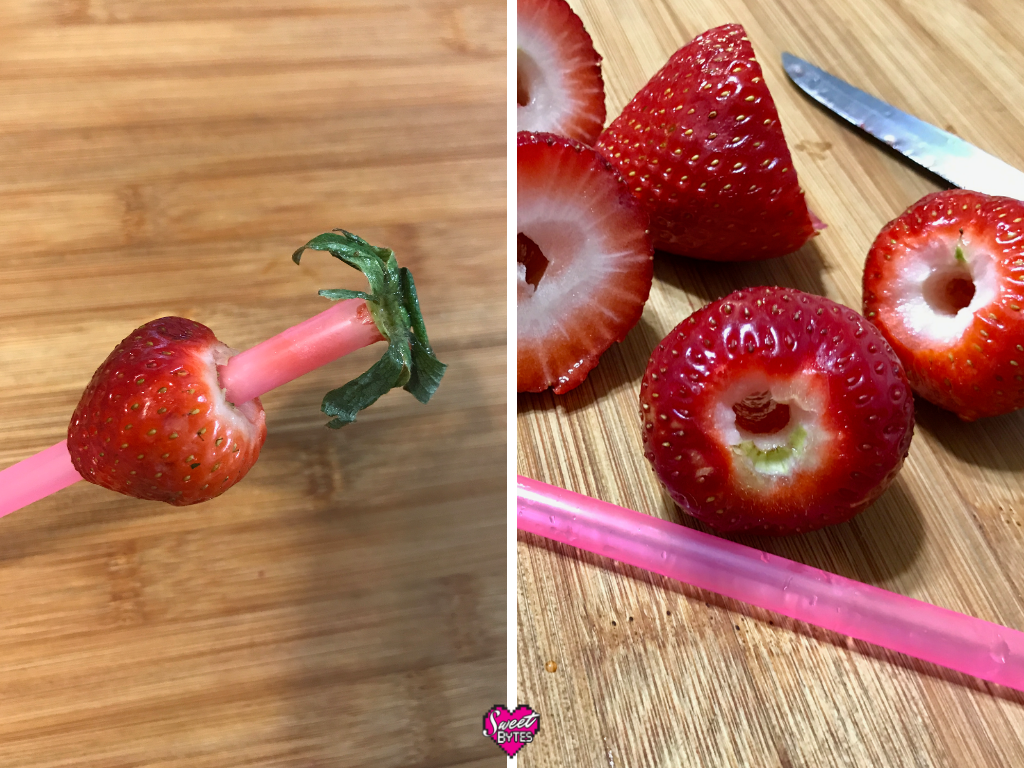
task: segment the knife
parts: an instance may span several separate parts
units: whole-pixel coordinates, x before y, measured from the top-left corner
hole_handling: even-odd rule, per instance
[[[954,135],[910,115],[858,89],[800,58],[784,52],[782,56],[783,67],[795,84],[811,97],[839,116],[955,186],[991,195],[1006,196],[1024,201],[1024,173]]]

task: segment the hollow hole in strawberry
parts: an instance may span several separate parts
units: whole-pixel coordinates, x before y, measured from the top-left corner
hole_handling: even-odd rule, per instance
[[[922,287],[923,296],[927,303],[935,312],[946,315],[955,315],[970,304],[974,296],[976,288],[972,275],[966,266],[957,265],[951,268],[935,271],[926,279]]]
[[[782,431],[789,425],[791,413],[789,404],[775,402],[769,391],[751,394],[733,405],[732,409],[736,416],[735,425],[739,431],[753,435],[771,435]]]
[[[828,431],[822,427],[822,417],[828,407],[829,389],[826,377],[812,372],[803,371],[769,376],[758,373],[747,374],[733,381],[722,390],[715,408],[714,422],[723,445],[733,456],[733,468],[750,482],[759,483],[770,477],[790,476],[798,467],[813,467],[821,450],[827,450],[830,439]]]
[[[540,67],[532,58],[521,50],[517,50],[517,104],[521,107],[528,106],[535,96],[534,92],[541,75]]]
[[[535,242],[523,233],[517,233],[517,261],[520,266],[520,272],[525,274],[524,280],[535,289],[544,275],[549,265],[549,261]]]
[[[517,68],[517,102],[518,106],[526,106],[529,102],[529,94],[521,66]]]

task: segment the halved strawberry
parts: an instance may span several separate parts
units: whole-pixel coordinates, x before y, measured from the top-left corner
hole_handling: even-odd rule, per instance
[[[763,287],[740,290],[703,308],[678,325],[654,350],[642,383],[640,399],[644,450],[658,477],[682,509],[720,531],[750,530],[785,535],[850,520],[878,497],[897,474],[907,454],[913,431],[913,400],[902,366],[879,332],[859,314],[828,299],[785,288]]]
[[[565,0],[517,0],[517,102],[517,123],[519,131],[550,132],[592,144],[602,129],[606,115],[604,89],[600,66],[601,59],[581,21]]]
[[[1024,202],[962,190],[952,190],[927,195],[881,230],[866,259],[863,285],[865,315],[882,331],[905,366],[912,387],[920,396],[969,420],[1006,413],[1024,405]]]
[[[67,446],[74,466],[85,480],[127,495],[185,506],[215,498],[243,478],[257,460],[266,435],[265,414],[258,398],[235,405],[227,402],[219,383],[217,366],[225,363],[234,351],[218,341],[210,329],[199,323],[179,317],[164,317],[141,326],[119,344],[98,369],[83,394],[69,425]]]
[[[653,275],[653,250],[647,234],[647,216],[613,169],[588,146],[560,136],[519,132],[517,149],[519,254],[517,312],[517,390],[539,392],[551,387],[559,395],[579,385],[612,342],[621,341],[640,318],[651,287]]]
[[[656,248],[678,254],[717,261],[767,259],[795,251],[822,227],[809,213],[770,93],[742,26],[731,24],[707,31],[676,52],[600,136],[595,147],[615,165],[651,214],[651,234]]]

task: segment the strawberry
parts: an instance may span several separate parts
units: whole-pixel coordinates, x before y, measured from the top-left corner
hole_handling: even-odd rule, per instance
[[[518,130],[556,133],[591,145],[601,131],[606,117],[604,88],[600,66],[601,58],[595,51],[592,40],[578,17],[564,0],[518,0],[517,7],[517,118]]]
[[[622,339],[638,321],[650,291],[653,275],[653,249],[647,234],[648,217],[617,174],[594,150],[574,140],[554,135],[519,132],[517,153],[518,185],[517,379],[518,391],[539,392],[551,387],[560,395],[579,385],[611,344]]]
[[[864,268],[864,313],[882,332],[904,364],[913,390],[929,401],[958,414],[964,421],[1007,413],[1024,405],[1024,202],[962,190],[951,190],[927,195],[882,229],[871,248]]]
[[[265,416],[258,395],[363,346],[387,339],[387,351],[368,371],[324,396],[321,408],[331,419],[326,426],[337,429],[355,420],[357,414],[395,386],[404,388],[424,404],[433,398],[447,367],[433,355],[411,272],[399,266],[392,250],[374,246],[348,231],[338,230],[315,237],[291,255],[297,265],[306,249],[326,252],[365,274],[372,292],[337,289],[321,290],[320,295],[342,303],[340,308],[316,316],[236,356],[204,325],[184,318],[166,317],[144,324],[120,343],[94,374],[74,413],[68,429],[67,447],[73,466],[84,479],[123,494],[183,506],[213,499],[242,479],[257,460],[266,435]],[[224,387],[234,394],[230,403]]]
[[[707,31],[676,52],[600,136],[595,147],[615,165],[651,214],[654,247],[677,254],[716,261],[769,259],[795,251],[822,227],[808,211],[772,99],[743,27],[732,24]]]
[[[74,413],[68,431],[68,448],[75,468],[86,480],[123,494],[186,506],[216,497],[241,480],[256,461],[266,436],[264,411],[258,398],[236,405],[227,402],[218,381],[217,366],[225,363],[234,351],[218,341],[210,329],[199,323],[179,317],[164,317],[141,326],[118,345],[92,377]]]
[[[722,532],[750,530],[779,535],[811,530],[851,519],[878,497],[898,473],[907,454],[913,431],[913,399],[900,362],[876,328],[855,312],[825,298],[786,288],[764,287],[740,290],[703,308],[678,325],[654,350],[642,382],[640,399],[644,451],[657,476],[683,510]]]

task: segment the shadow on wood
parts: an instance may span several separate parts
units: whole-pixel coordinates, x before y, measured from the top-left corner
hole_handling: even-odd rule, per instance
[[[915,397],[915,413],[918,425],[936,438],[945,449],[962,461],[986,468],[1017,473],[1024,471],[1024,453],[1019,450],[1024,443],[1024,410],[972,422],[964,422],[953,413],[940,408],[920,397]]]

